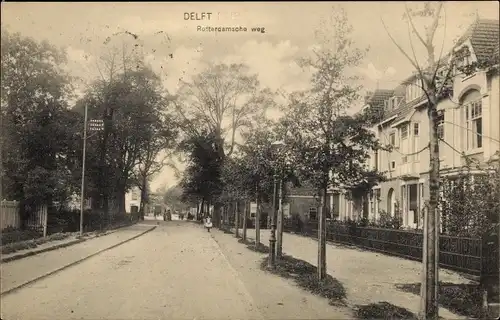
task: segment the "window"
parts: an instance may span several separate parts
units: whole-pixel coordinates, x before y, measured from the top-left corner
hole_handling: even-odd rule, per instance
[[[309,210],[309,219],[312,220],[317,220],[317,208],[315,207],[310,207]]]
[[[395,146],[396,144],[395,133],[391,133],[389,137],[390,144],[391,146]]]
[[[408,157],[407,156],[403,156],[402,159],[402,163],[407,163],[408,161]]]
[[[414,136],[418,136],[419,134],[419,123],[414,123],[413,132]]]
[[[395,169],[396,165],[396,162],[395,161],[391,161],[391,169]]]
[[[386,101],[385,100],[385,105],[386,107],[389,111],[392,110],[396,109],[399,105],[400,99],[400,97],[393,97]]]
[[[139,194],[137,190],[133,190],[132,193],[132,200],[138,200],[139,198]]]
[[[374,166],[375,170],[379,171],[378,170],[378,161],[379,157],[378,150],[375,150],[374,155]]]
[[[482,112],[481,95],[478,90],[474,90],[465,97],[463,102],[465,117],[465,135],[466,149],[470,150],[482,147]]]
[[[437,120],[438,125],[437,130],[437,134],[439,139],[444,139],[444,112],[440,112],[438,115]]]
[[[419,80],[417,79],[416,78],[413,82],[413,83],[407,85],[406,88],[406,98],[407,102],[419,98],[423,95],[423,91],[420,86],[419,84]]]
[[[405,125],[401,127],[401,139],[406,139],[408,135],[408,127],[409,126]]]

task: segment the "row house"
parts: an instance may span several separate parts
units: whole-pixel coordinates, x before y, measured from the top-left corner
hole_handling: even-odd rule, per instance
[[[427,112],[427,100],[420,85],[420,80],[417,75],[413,75],[391,90],[377,90],[369,94],[365,99],[365,108],[374,108],[382,112],[382,119],[372,129],[382,144],[392,146],[391,151],[378,151],[372,153],[369,165],[386,174],[388,180],[378,185],[363,199],[348,199],[340,192],[332,192],[330,202],[338,205],[339,220],[356,219],[362,217],[377,220],[382,210],[392,216],[399,213],[405,227],[418,228],[422,225],[421,213],[425,203],[428,199],[429,167],[429,123]],[[439,118],[440,158],[442,175],[454,175],[466,164],[462,152],[467,156],[483,162],[490,160],[500,148],[499,75],[497,69],[487,68],[466,76],[457,72],[453,73],[449,95],[441,99],[438,104]],[[494,57],[498,62],[499,40],[499,21],[479,20],[469,29],[459,41],[455,50],[461,53],[458,65],[489,61]],[[443,75],[448,69],[439,70]]]

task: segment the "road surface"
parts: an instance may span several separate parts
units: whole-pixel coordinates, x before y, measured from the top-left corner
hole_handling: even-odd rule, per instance
[[[1,296],[1,318],[10,320],[25,319],[198,319],[262,319],[263,317],[236,271],[230,264],[208,232],[194,223],[183,221],[145,221],[146,223],[159,224],[156,229],[140,237],[14,292]]]

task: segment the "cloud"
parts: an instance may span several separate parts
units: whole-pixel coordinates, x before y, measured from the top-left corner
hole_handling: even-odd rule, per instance
[[[236,48],[233,54],[227,55],[221,60],[226,63],[244,63],[248,65],[251,72],[257,74],[262,85],[273,90],[283,89],[287,91],[305,89],[309,83],[309,75],[298,65],[296,60],[299,56],[299,47],[293,45],[289,40],[280,42],[275,44],[265,41],[249,40],[242,45]]]
[[[160,57],[153,54],[146,55],[146,62],[150,64],[154,71],[161,75],[164,80],[164,84],[169,92],[174,93],[177,91],[182,81],[189,81],[193,75],[197,74],[202,71],[206,67],[202,60],[203,54],[203,49],[200,47],[197,48],[181,46],[172,51],[172,55],[162,56]]]
[[[392,76],[396,74],[396,69],[391,66],[390,66],[384,71],[379,70],[374,64],[370,62],[367,66],[366,68],[362,67],[358,67],[357,70],[364,75],[369,79],[373,81],[378,81]]]

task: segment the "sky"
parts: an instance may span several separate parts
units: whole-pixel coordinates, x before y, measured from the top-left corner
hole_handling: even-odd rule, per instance
[[[359,76],[364,91],[379,88],[392,89],[413,72],[411,65],[391,41],[383,25],[383,20],[391,35],[408,53],[410,46],[407,24],[402,18],[405,8],[404,2],[267,2],[131,2],[115,3],[111,2],[59,3],[41,2],[33,3],[13,2],[1,4],[2,28],[41,40],[45,40],[66,50],[69,60],[67,68],[69,72],[87,82],[98,76],[97,58],[112,46],[120,45],[125,41],[130,45],[131,36],[123,35],[124,30],[138,36],[141,51],[156,72],[162,75],[165,87],[171,92],[176,92],[180,80],[189,81],[190,77],[200,72],[208,64],[218,62],[244,62],[258,76],[262,86],[287,92],[307,88],[310,75],[297,65],[297,59],[309,53],[321,44],[315,32],[328,36],[331,29],[321,21],[328,21],[334,10],[344,9],[353,28],[352,38],[356,47],[369,49],[363,61],[354,71]],[[446,19],[442,19],[434,42],[437,50],[444,46],[445,53],[476,17],[499,20],[499,5],[497,1],[465,1],[461,2],[445,2]],[[177,182],[172,168],[165,168],[153,181],[152,188],[169,187]],[[213,32],[199,30],[209,26],[216,27],[246,27],[248,31],[232,32]],[[418,57],[425,57],[422,45],[413,37],[413,44]],[[423,32],[423,21],[415,20],[416,27]],[[407,2],[410,7],[422,4]],[[258,27],[262,31],[251,31]]]

